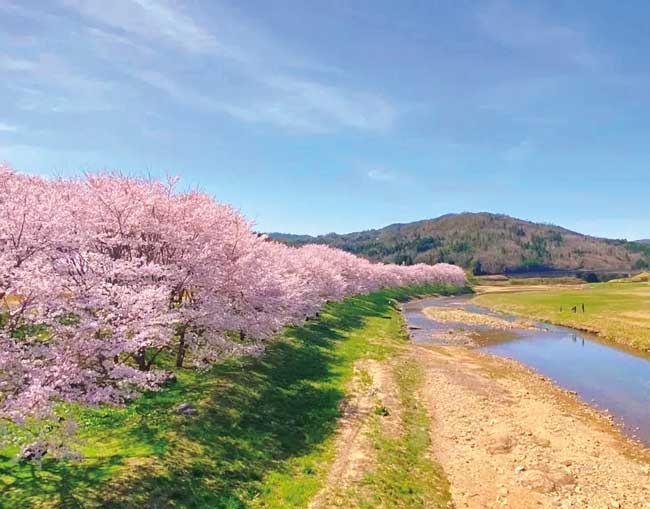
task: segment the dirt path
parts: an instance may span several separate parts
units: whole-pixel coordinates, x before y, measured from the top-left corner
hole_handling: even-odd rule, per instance
[[[426,370],[423,397],[432,418],[431,430],[434,454],[448,476],[455,508],[513,507],[522,509],[554,507],[603,508],[625,508],[650,507],[650,456],[640,447],[625,439],[608,419],[580,402],[572,395],[556,387],[546,379],[515,362],[483,354],[461,347],[422,347],[413,345],[414,355]]]
[[[355,364],[355,374],[348,390],[349,396],[343,403],[342,414],[338,427],[336,441],[336,455],[328,474],[325,486],[309,504],[309,509],[321,509],[337,507],[349,508],[354,506],[351,500],[351,489],[358,488],[365,475],[372,470],[376,462],[376,456],[370,436],[371,417],[377,409],[390,408],[390,413],[382,419],[383,432],[389,436],[397,436],[400,432],[401,410],[396,388],[388,365],[374,360],[366,360]]]

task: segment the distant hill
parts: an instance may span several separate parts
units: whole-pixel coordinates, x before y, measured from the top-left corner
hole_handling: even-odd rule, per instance
[[[635,241],[637,243],[646,245],[650,245],[650,239],[643,239]]]
[[[270,234],[272,238],[294,245],[317,243],[331,245],[376,261],[410,264],[420,262],[432,264],[439,262],[454,263],[472,270],[478,274],[484,273],[557,271],[632,271],[650,268],[650,244],[592,237],[575,232],[555,225],[535,223],[499,214],[483,213],[447,214],[438,218],[403,224],[395,224],[379,229],[346,234],[330,234],[314,237],[306,235]]]

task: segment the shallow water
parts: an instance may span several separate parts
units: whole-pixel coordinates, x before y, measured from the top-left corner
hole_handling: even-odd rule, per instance
[[[641,355],[604,342],[591,335],[569,328],[537,323],[540,328],[536,330],[516,329],[505,331],[491,331],[486,327],[434,322],[422,313],[423,308],[433,306],[457,307],[514,321],[515,317],[490,311],[468,304],[467,297],[425,299],[404,304],[404,314],[414,342],[434,344],[450,344],[445,339],[450,329],[460,327],[475,334],[479,339],[477,348],[482,351],[517,360],[552,379],[563,388],[576,392],[584,401],[602,409],[607,409],[615,419],[619,420],[627,434],[650,446],[650,359]]]

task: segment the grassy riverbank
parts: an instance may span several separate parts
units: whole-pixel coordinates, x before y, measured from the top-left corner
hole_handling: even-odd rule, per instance
[[[591,284],[573,288],[549,287],[545,289],[521,287],[521,291],[492,291],[478,295],[472,300],[476,304],[500,311],[547,321],[556,324],[569,326],[596,333],[605,338],[641,350],[650,351],[650,287],[648,283],[621,282]],[[576,306],[576,313],[572,311],[572,306]]]
[[[60,461],[46,456],[40,466],[13,461],[18,447],[0,449],[0,497],[2,509],[25,508],[216,508],[233,509],[247,507],[281,508],[304,507],[322,486],[334,454],[334,436],[341,404],[356,361],[364,359],[383,359],[404,344],[405,330],[394,299],[403,300],[420,295],[459,291],[455,288],[429,287],[383,291],[327,305],[319,319],[287,330],[259,357],[225,361],[207,372],[177,370],[177,383],[159,392],[148,394],[123,408],[65,409],[79,420],[82,461]],[[377,474],[378,497],[384,489],[392,497],[412,497],[411,473],[407,471],[397,480]],[[194,417],[177,415],[173,409],[182,402],[191,402],[200,412]],[[404,439],[407,453],[412,455],[419,438],[417,426]],[[415,455],[413,460],[419,464],[413,476],[427,470],[420,464],[426,458]],[[401,456],[399,444],[387,451],[408,462],[411,458]]]

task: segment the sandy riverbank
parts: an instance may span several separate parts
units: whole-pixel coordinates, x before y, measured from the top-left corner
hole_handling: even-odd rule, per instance
[[[510,321],[500,318],[483,314],[471,312],[461,308],[449,307],[438,307],[432,306],[423,309],[423,313],[432,320],[442,323],[460,324],[475,326],[485,326],[494,329],[500,330],[523,329],[535,329],[536,327],[534,323],[530,321],[521,319]]]
[[[430,417],[430,458],[442,470],[448,481],[452,507],[477,509],[494,507],[531,508],[650,508],[650,452],[623,436],[611,419],[580,401],[576,396],[555,386],[551,381],[516,362],[457,346],[423,346],[411,344],[398,356],[417,365],[424,377],[416,398]],[[376,469],[378,460],[371,443],[369,431],[373,417],[372,408],[379,404],[386,405],[392,416],[385,420],[386,433],[399,435],[401,410],[394,385],[394,360],[389,359],[358,367],[371,373],[370,384],[353,383],[345,418],[341,421],[336,457],[325,488],[311,504],[311,508],[356,507],[345,494],[365,489],[364,479]]]
[[[625,438],[608,418],[579,401],[575,396],[558,388],[547,379],[515,362],[459,347],[419,347],[416,355],[425,368],[424,400],[431,413],[433,454],[447,473],[455,506],[459,508],[509,507],[522,508],[556,507],[615,508],[650,507],[650,457],[647,450]]]

